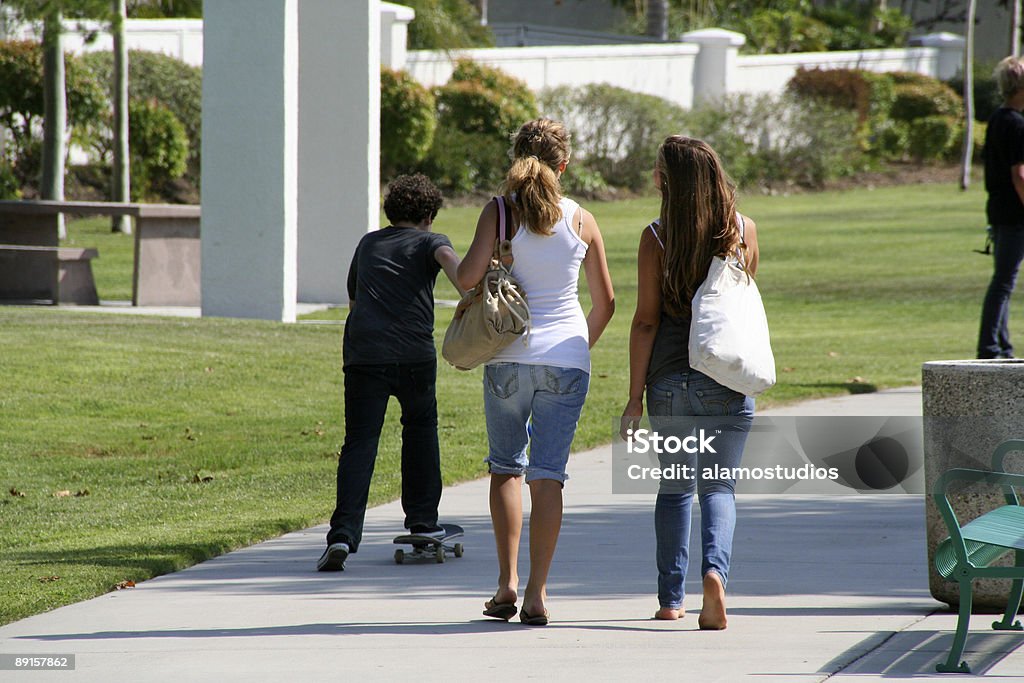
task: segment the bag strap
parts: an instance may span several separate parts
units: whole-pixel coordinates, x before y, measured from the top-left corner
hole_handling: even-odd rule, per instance
[[[504,241],[506,233],[506,206],[503,196],[496,196],[495,198],[498,210],[498,237],[499,241]]]
[[[739,230],[740,242],[737,248],[737,260],[746,270],[745,255],[745,250],[746,246],[745,241],[745,221],[742,215],[737,211],[736,216],[738,220],[738,226]]]
[[[503,196],[495,196],[494,198],[498,211],[497,240],[494,248],[493,259],[497,261],[507,268],[511,268],[514,258],[510,246],[506,237],[508,231],[508,227],[512,222],[511,208],[505,201]]]

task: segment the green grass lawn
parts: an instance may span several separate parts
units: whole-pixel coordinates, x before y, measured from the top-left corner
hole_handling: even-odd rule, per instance
[[[341,327],[216,319],[193,320],[107,315],[37,307],[0,307],[0,366],[5,382],[0,397],[0,624],[111,590],[120,581],[138,581],[283,532],[326,520],[333,506],[335,458],[342,442]],[[758,400],[761,406],[825,395],[918,383],[922,361],[972,356],[990,260],[971,252],[983,243],[983,193],[977,188],[963,194],[950,186],[912,186],[842,193],[743,198],[740,208],[758,222],[762,257],[758,281],[767,306],[779,370],[779,384]],[[635,252],[640,230],[657,212],[655,199],[589,205],[605,233],[619,310],[594,353],[591,392],[574,446],[577,450],[607,442],[626,398],[628,329],[635,301]],[[440,434],[446,483],[482,475],[486,441],[480,399],[480,371],[462,374],[444,366],[439,371]],[[100,248],[94,267],[101,299],[130,299],[132,238],[110,234],[106,220],[72,222],[69,243]],[[399,425],[393,409],[384,432],[370,501],[379,503],[398,496]],[[477,209],[443,209],[436,228],[449,234],[460,253],[469,245]],[[437,337],[442,337],[452,309],[438,310]],[[451,285],[442,281],[437,298],[455,298]],[[1014,307],[1014,334],[1022,334],[1019,305]],[[336,309],[316,317],[341,318],[345,313]]]

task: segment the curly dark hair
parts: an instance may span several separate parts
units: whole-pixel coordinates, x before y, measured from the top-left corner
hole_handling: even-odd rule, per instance
[[[384,211],[388,219],[393,225],[400,222],[410,222],[416,224],[428,218],[433,220],[442,206],[443,200],[441,193],[428,177],[422,174],[397,176],[388,186],[384,200]]]

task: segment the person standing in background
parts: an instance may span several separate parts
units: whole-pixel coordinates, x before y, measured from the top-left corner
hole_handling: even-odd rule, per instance
[[[989,118],[983,151],[986,190],[988,194],[986,209],[988,223],[991,227],[994,247],[994,271],[983,304],[977,354],[980,359],[1014,358],[1008,327],[1009,302],[1024,253],[1024,113],[1024,61],[1012,56],[1004,59],[997,65],[994,74],[1004,104]]]

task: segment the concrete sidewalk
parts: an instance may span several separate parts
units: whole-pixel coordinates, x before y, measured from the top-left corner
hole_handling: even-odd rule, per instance
[[[565,497],[565,519],[549,587],[550,627],[534,628],[482,618],[482,604],[493,592],[496,564],[487,508],[487,484],[484,479],[445,489],[441,516],[466,527],[465,556],[442,564],[395,565],[391,538],[400,531],[402,515],[397,502],[369,510],[364,544],[343,573],[321,574],[313,570],[324,543],[325,526],[296,532],[139,585],[0,628],[0,653],[75,654],[76,671],[0,673],[0,681],[258,681],[534,679],[630,680],[667,674],[696,681],[777,681],[957,679],[934,674],[934,664],[946,657],[956,619],[927,594],[923,500],[917,496],[741,496],[729,593],[730,628],[722,632],[697,631],[700,596],[699,572],[692,562],[685,619],[670,624],[649,619],[656,608],[652,497],[611,495],[611,448],[606,447],[573,456]],[[1022,635],[986,630],[991,617],[976,616],[965,657],[975,673],[1002,680],[1024,680]],[[817,401],[776,413],[874,415],[920,414],[920,392],[903,390]],[[524,583],[528,564],[525,537],[520,565]]]

